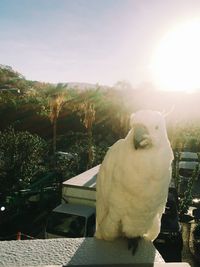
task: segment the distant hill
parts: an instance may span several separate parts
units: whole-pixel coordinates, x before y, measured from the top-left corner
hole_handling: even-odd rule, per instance
[[[111,87],[103,85],[95,84],[86,83],[76,82],[69,82],[71,83],[66,83],[67,87],[76,89],[80,90],[95,89],[101,88],[103,91],[103,89],[107,89],[111,88]]]

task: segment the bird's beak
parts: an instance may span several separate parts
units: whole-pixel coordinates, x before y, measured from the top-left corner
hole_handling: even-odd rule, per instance
[[[136,124],[135,126],[134,124],[134,145],[135,149],[143,148],[147,148],[151,146],[152,143],[151,140],[148,130],[144,125],[140,124]]]

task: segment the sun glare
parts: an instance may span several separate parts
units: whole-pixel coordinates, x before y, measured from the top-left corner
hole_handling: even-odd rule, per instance
[[[177,26],[171,31],[167,33],[158,46],[153,57],[152,69],[153,73],[154,80],[158,87],[163,90],[178,91],[192,91],[200,88],[200,20],[194,20]]]

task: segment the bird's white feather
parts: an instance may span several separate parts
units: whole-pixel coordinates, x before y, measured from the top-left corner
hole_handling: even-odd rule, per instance
[[[144,237],[150,240],[154,240],[157,236],[160,230],[160,219],[165,207],[171,174],[171,163],[173,159],[173,153],[167,136],[164,119],[160,113],[153,111],[146,110],[137,112],[132,118],[132,127],[126,138],[118,141],[110,148],[105,157],[100,168],[97,178],[97,207],[96,231],[95,236],[100,239],[111,240],[121,236],[125,236],[131,238],[139,236]],[[136,124],[144,125],[148,130],[151,141],[151,146],[138,149],[135,148],[133,143],[134,135],[134,128]]]

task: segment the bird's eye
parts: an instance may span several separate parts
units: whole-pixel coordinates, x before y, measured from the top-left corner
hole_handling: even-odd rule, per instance
[[[158,130],[159,128],[159,126],[155,126],[155,129]]]

